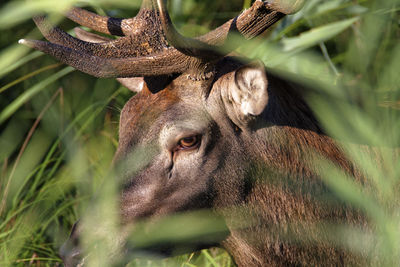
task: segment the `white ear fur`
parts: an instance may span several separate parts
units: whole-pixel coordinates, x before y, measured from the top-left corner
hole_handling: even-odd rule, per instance
[[[235,82],[236,86],[232,87],[231,92],[231,96],[236,106],[243,115],[260,115],[265,108],[268,102],[268,83],[263,64],[253,64],[251,65],[247,65],[236,71],[235,76]]]

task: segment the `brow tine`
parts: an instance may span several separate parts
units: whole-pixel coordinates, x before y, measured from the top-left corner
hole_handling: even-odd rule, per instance
[[[122,78],[127,77],[135,77],[161,75],[165,75],[173,73],[183,73],[187,68],[188,57],[173,49],[152,56],[128,58],[104,58],[92,55],[89,55],[80,51],[59,45],[43,41],[22,39],[18,42],[43,52],[52,56],[58,60],[75,68],[81,71],[97,77],[118,77]]]

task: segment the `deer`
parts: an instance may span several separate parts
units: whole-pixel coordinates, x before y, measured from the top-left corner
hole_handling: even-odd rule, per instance
[[[367,252],[352,252],[329,241],[327,221],[360,227],[368,231],[367,220],[359,210],[343,203],[334,195],[321,179],[321,166],[315,163],[316,155],[330,160],[361,183],[362,178],[335,140],[325,133],[304,98],[303,87],[268,71],[262,62],[252,62],[233,52],[238,45],[228,42],[233,35],[239,35],[247,39],[255,38],[284,17],[299,10],[305,1],[264,1],[256,0],[251,7],[211,32],[195,38],[182,36],[172,23],[164,0],[143,0],[140,10],[134,18],[123,19],[101,16],[80,8],[73,8],[66,13],[67,18],[94,31],[119,37],[111,39],[76,28],[74,37],[49,23],[43,15],[34,18],[36,25],[48,41],[22,39],[20,43],[41,51],[85,73],[98,77],[114,77],[136,93],[125,105],[120,114],[119,142],[114,161],[123,162],[138,147],[152,146],[149,163],[133,174],[127,167],[119,195],[119,213],[123,224],[135,223],[138,219],[157,217],[187,211],[210,209],[223,218],[227,228],[226,235],[212,244],[202,244],[202,248],[217,245],[227,250],[238,266],[305,266],[362,265],[367,263]],[[65,266],[78,266],[84,257],[78,246],[79,235],[78,226],[74,226],[71,236],[60,253]],[[303,243],[290,236],[305,233]],[[320,224],[318,231],[311,227]]]

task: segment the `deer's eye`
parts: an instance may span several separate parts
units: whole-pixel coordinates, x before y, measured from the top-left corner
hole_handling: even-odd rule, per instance
[[[177,148],[179,150],[193,149],[198,147],[200,143],[200,136],[188,136],[190,137],[186,137],[179,140]]]

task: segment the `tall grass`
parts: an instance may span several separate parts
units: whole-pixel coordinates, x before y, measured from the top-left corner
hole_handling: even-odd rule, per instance
[[[89,6],[100,13],[108,12],[114,16],[129,17],[137,12],[139,1],[126,0],[112,1],[56,1],[22,1],[12,0],[1,4],[0,11],[0,257],[0,266],[22,265],[51,266],[61,263],[57,250],[67,238],[73,223],[80,217],[106,232],[87,233],[88,240],[106,246],[98,248],[99,254],[88,264],[96,266],[113,264],[103,251],[109,250],[113,242],[109,240],[113,227],[116,186],[112,177],[111,161],[118,142],[117,136],[119,111],[132,94],[112,79],[96,79],[59,64],[49,57],[16,44],[18,39],[28,37],[38,39],[42,38],[29,18],[42,12],[58,14],[73,4]],[[354,183],[340,171],[326,162],[324,181],[343,201],[361,208],[377,226],[373,233],[357,233],[357,239],[349,240],[345,234],[357,230],[337,226],[338,245],[347,246],[357,251],[369,245],[366,241],[379,243],[376,261],[399,265],[400,242],[398,205],[400,198],[398,193],[400,172],[400,163],[392,149],[400,146],[400,89],[399,0],[309,0],[299,13],[287,17],[265,36],[240,47],[238,52],[264,61],[270,71],[305,84],[311,88],[306,98],[327,132],[342,143],[349,156],[371,180],[374,190],[367,190]],[[251,1],[241,0],[227,2],[220,0],[173,0],[170,7],[174,22],[183,33],[189,36],[201,34],[220,24],[243,8],[249,7]],[[234,266],[232,261],[225,251],[213,249],[159,261],[140,258],[131,262],[130,266]],[[174,219],[170,223],[166,222],[163,229],[170,234],[163,238],[162,233],[155,237],[175,240],[183,229],[174,229]],[[379,163],[365,156],[354,143],[371,146],[380,158]],[[206,222],[197,226],[204,231],[214,232],[216,226]],[[60,27],[69,30],[75,25],[62,19]],[[187,226],[199,221],[177,216],[176,220],[185,220]],[[189,231],[180,238],[194,237],[198,234]],[[149,242],[144,235],[142,243]]]

